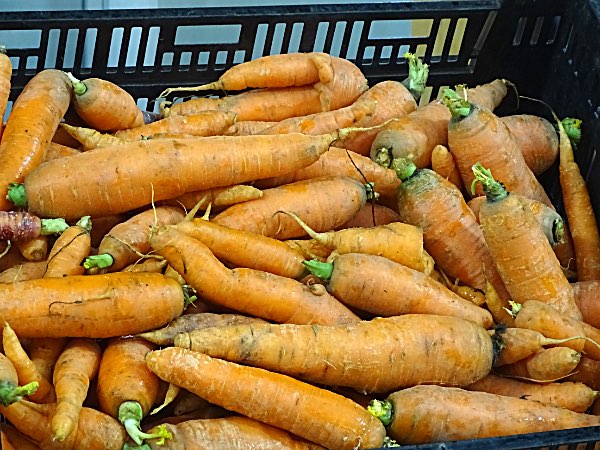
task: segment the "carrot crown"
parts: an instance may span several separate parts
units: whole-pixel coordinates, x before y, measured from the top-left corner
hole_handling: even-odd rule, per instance
[[[25,396],[30,395],[36,392],[39,385],[38,381],[33,381],[25,385],[20,387],[9,381],[5,380],[0,381],[0,404],[4,406],[8,406],[12,404],[21,400]]]
[[[429,71],[429,66],[425,64],[414,54],[406,52],[404,55],[408,62],[409,71],[408,78],[401,83],[411,92],[415,100],[419,100],[426,87]]]
[[[576,146],[579,142],[581,138],[581,125],[582,121],[580,119],[570,118],[566,118],[561,121],[565,131],[571,142],[573,146]]]
[[[453,119],[461,120],[460,119],[469,115],[473,109],[473,105],[467,100],[460,97],[457,92],[451,89],[447,88],[443,90],[442,103],[449,108]]]
[[[373,399],[369,404],[367,408],[368,412],[372,415],[380,420],[384,426],[388,426],[392,423],[393,419],[393,405],[391,401],[385,400],[384,401]]]
[[[494,179],[490,170],[485,168],[478,162],[471,167],[475,177],[471,186],[471,192],[474,193],[475,189],[475,185],[478,181],[482,186],[488,200],[489,201],[497,201],[501,200],[507,196],[508,192],[502,183],[497,181]]]
[[[171,439],[172,435],[167,429],[165,425],[159,425],[154,433],[145,433],[141,430],[140,423],[144,415],[141,405],[135,401],[126,401],[119,406],[118,415],[118,419],[124,426],[127,432],[136,444],[141,445],[144,439],[158,439],[157,445],[164,445],[166,439]]]
[[[394,158],[390,165],[390,169],[394,170],[397,176],[401,181],[405,181],[414,176],[417,171],[417,168],[413,161],[407,158]]]
[[[27,198],[25,190],[24,184],[20,183],[10,183],[8,188],[8,192],[6,198],[8,200],[12,202],[16,206],[22,208],[27,208]]]
[[[71,72],[67,72],[66,74],[72,84],[74,93],[79,96],[84,94],[87,90],[87,86],[81,81],[74,77]]]
[[[302,262],[312,274],[325,281],[329,280],[331,278],[333,270],[333,264],[314,259],[312,260]]]

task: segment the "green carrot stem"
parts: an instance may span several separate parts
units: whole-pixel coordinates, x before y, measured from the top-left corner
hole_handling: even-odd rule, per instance
[[[458,120],[465,117],[469,115],[473,109],[473,105],[469,101],[462,98],[452,89],[447,88],[443,90],[442,103],[449,108],[453,119]]]
[[[6,198],[8,200],[12,202],[16,206],[20,208],[27,208],[27,198],[24,185],[21,183],[10,183],[8,188],[8,192]]]
[[[84,94],[87,90],[87,86],[81,81],[74,77],[71,72],[66,72],[67,76],[71,82],[73,87],[73,90],[74,94],[79,96]]]
[[[386,400],[379,400],[373,399],[369,404],[367,408],[368,412],[372,415],[380,420],[384,426],[388,426],[392,423],[393,419],[393,405],[390,401]]]
[[[413,161],[407,158],[394,158],[391,163],[390,168],[395,171],[398,178],[404,182],[416,174],[417,168]]]
[[[421,59],[412,53],[405,53],[404,57],[408,60],[409,73],[408,78],[401,83],[411,92],[411,93],[417,102],[419,100],[426,87],[429,71],[429,66],[423,63]]]
[[[503,184],[494,179],[490,170],[485,168],[478,162],[471,167],[475,177],[471,186],[471,192],[475,193],[475,186],[477,182],[481,183],[483,189],[488,201],[498,201],[506,197],[508,193]]]
[[[195,294],[196,292],[192,286],[186,284],[182,286],[183,293],[184,297],[184,306],[186,307],[193,303],[193,302],[197,300],[197,296]]]
[[[118,419],[124,426],[128,434],[137,445],[141,445],[144,439],[159,439],[157,443],[159,445],[163,445],[166,439],[172,438],[172,434],[167,429],[165,425],[159,425],[157,428],[155,433],[146,433],[141,430],[141,422],[143,418],[143,411],[141,405],[135,401],[126,401],[119,406]]]
[[[86,258],[83,265],[85,269],[89,269],[97,267],[101,269],[109,267],[115,262],[112,256],[108,254],[100,254],[98,255],[93,255]]]
[[[21,400],[25,396],[35,393],[38,388],[39,384],[36,380],[20,387],[8,381],[4,380],[5,381],[0,381],[0,403],[4,406],[8,406],[12,404]]]
[[[64,219],[60,218],[54,219],[40,219],[41,227],[40,234],[45,235],[60,234],[66,230],[69,226]]]
[[[92,225],[91,217],[89,216],[84,216],[80,218],[80,220],[75,224],[78,226],[88,233],[92,232],[91,231]]]
[[[572,145],[575,146],[580,143],[581,135],[581,125],[582,121],[580,119],[570,118],[566,118],[561,121],[565,131],[570,140]]]
[[[303,263],[311,273],[321,279],[326,281],[330,279],[332,275],[333,269],[333,263],[322,262],[314,259],[307,261],[303,261]]]

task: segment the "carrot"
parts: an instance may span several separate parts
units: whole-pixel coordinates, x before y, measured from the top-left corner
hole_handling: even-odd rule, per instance
[[[45,156],[44,158],[44,162],[63,157],[70,156],[81,153],[81,151],[77,149],[63,145],[54,142],[50,142],[46,148]]]
[[[20,450],[40,450],[40,447],[32,441],[26,436],[8,423],[2,423],[2,433],[6,435],[7,438],[14,448]]]
[[[78,115],[91,127],[100,131],[115,131],[144,125],[144,119],[142,111],[138,108],[132,96],[120,87],[107,80],[92,77],[82,81],[76,79],[69,73],[69,79],[72,84],[74,94],[72,104]]]
[[[542,348],[535,353],[523,359],[511,364],[507,364],[497,367],[496,370],[501,375],[520,378],[535,382],[544,383],[551,382],[568,376],[575,368],[580,360],[581,354],[574,350],[566,347],[553,347],[551,348]]]
[[[232,264],[237,267],[244,267],[268,272],[276,275],[298,279],[307,273],[303,264],[304,258],[300,252],[294,250],[284,243],[276,239],[250,232],[231,228],[200,219],[196,219],[192,221],[183,221],[176,225],[177,229],[189,236],[199,240],[206,245],[215,256]],[[256,255],[269,255],[267,257],[257,259]]]
[[[465,187],[470,188],[475,180],[472,169],[473,165],[478,162],[493,172],[498,180],[502,182],[508,190],[542,202],[553,208],[553,206],[542,186],[527,165],[512,136],[506,125],[491,111],[459,98],[453,90],[445,90],[443,101],[448,105],[452,115],[452,119],[448,126],[448,146],[455,160]],[[482,191],[481,187],[477,185],[476,194],[481,195]]]
[[[39,386],[39,382],[33,381],[23,386],[18,387],[18,375],[16,370],[10,359],[5,356],[4,354],[0,353],[0,404],[6,406],[22,400],[23,396],[33,395]]]
[[[17,266],[28,261],[21,255],[21,254],[15,244],[14,246],[11,241],[6,241],[0,240],[0,256],[1,254],[0,263],[0,272]]]
[[[461,178],[452,155],[444,145],[438,145],[433,148],[431,156],[431,168],[441,176],[449,181],[462,191],[463,189]]]
[[[519,195],[506,190],[502,184],[494,180],[490,171],[479,164],[474,164],[473,170],[476,180],[483,184],[487,200],[481,207],[479,218],[486,243],[493,257],[498,271],[513,301],[523,303],[530,300],[537,300],[552,305],[562,314],[581,320],[581,314],[575,302],[573,289],[564,275],[557,259],[545,235],[530,209],[521,199]]]
[[[121,450],[126,441],[126,432],[115,419],[103,413],[88,407],[83,407],[80,412],[76,430],[58,447],[53,438],[51,428],[51,420],[56,409],[56,404],[49,404],[37,405],[28,401],[23,401],[7,407],[0,406],[0,412],[21,432],[30,438],[42,448],[60,448],[76,450]]]
[[[226,131],[225,134],[230,135],[235,135],[240,136],[247,135],[260,134],[260,132],[276,124],[276,121],[262,121],[242,120],[238,120],[235,124]],[[310,111],[303,114],[299,115],[307,115],[317,111]]]
[[[2,45],[0,45],[0,137],[3,133],[3,126],[4,122],[3,119],[9,96],[11,87],[12,69],[12,64],[10,59],[6,53],[6,48]]]
[[[97,249],[101,241],[104,237],[114,226],[129,219],[132,215],[130,212],[126,214],[120,214],[107,216],[103,217],[99,217],[94,219],[93,226],[90,232],[91,243],[92,249]]]
[[[29,354],[30,358],[40,375],[45,379],[52,382],[53,373],[56,362],[67,344],[68,339],[64,338],[35,338],[30,340]]]
[[[0,431],[0,447],[4,450],[15,450],[14,448],[3,431]]]
[[[340,230],[348,228],[367,228],[392,224],[398,222],[402,222],[397,212],[386,206],[379,204],[373,204],[372,202],[368,202],[353,216],[349,220],[336,229]]]
[[[315,240],[337,256],[350,253],[360,253],[381,256],[410,268],[429,274],[433,268],[433,259],[423,250],[423,231],[415,226],[400,222],[369,228],[348,228],[337,231],[332,231],[324,233],[316,233],[293,213],[287,213],[298,222],[311,238]]]
[[[438,266],[450,279],[458,279],[462,284],[481,290],[485,289],[487,278],[501,298],[508,298],[508,294],[496,269],[482,232],[473,213],[467,206],[460,190],[454,185],[430,169],[416,169],[415,164],[407,160],[397,159],[393,162],[400,178],[403,182],[398,189],[398,211],[402,221],[423,229],[425,250],[431,255]]]
[[[140,426],[141,421],[150,411],[158,396],[159,378],[148,369],[145,360],[147,354],[155,348],[154,344],[140,338],[119,338],[111,341],[103,352],[98,373],[97,392],[100,408],[105,413],[119,420],[125,427],[129,436],[140,446],[143,439],[153,437],[142,432]],[[166,437],[167,435],[160,431],[155,437]]]
[[[386,424],[388,435],[401,444],[416,444],[523,434],[527,433],[584,427],[600,424],[600,418],[526,400],[482,392],[467,391],[459,388],[422,385],[402,390],[389,395],[385,401],[375,401],[369,409]]]
[[[25,176],[43,162],[46,147],[50,141],[57,127],[60,120],[68,108],[71,95],[70,84],[65,74],[60,71],[52,69],[47,69],[40,72],[29,81],[14,104],[0,143],[0,211],[6,211],[12,206],[6,198],[8,191],[9,184],[22,182]]]
[[[296,252],[300,253],[306,259],[315,259],[321,261],[326,261],[331,252],[325,247],[316,241],[312,239],[287,239],[289,240],[282,241]]]
[[[402,265],[380,256],[355,253],[350,253],[336,256],[331,264],[313,260],[304,263],[313,274],[328,282],[327,289],[333,296],[348,306],[382,316],[394,316],[404,314],[435,314],[466,318],[488,329],[492,323],[491,315],[485,310],[464,299],[421,272]]]
[[[51,140],[51,142],[65,146],[75,148],[80,148],[80,142],[71,136],[62,128],[62,124],[65,124],[64,119],[59,125],[54,134]]]
[[[47,261],[40,261],[38,262],[24,262],[15,266],[5,270],[0,273],[0,283],[10,283],[40,278],[43,276],[46,270]]]
[[[136,261],[150,251],[150,245],[148,241],[152,225],[174,224],[184,219],[184,212],[179,208],[166,206],[146,210],[121,223],[115,225],[101,241],[98,250],[98,254],[86,258],[83,267],[89,270],[97,267],[112,272],[120,270]]]
[[[86,151],[94,149],[120,145],[124,143],[123,139],[121,139],[111,134],[102,133],[92,128],[80,127],[76,127],[62,122],[58,127],[67,133],[79,143],[80,143],[83,151]]]
[[[0,211],[0,239],[12,241],[29,241],[42,235],[59,234],[69,227],[63,219],[42,219],[26,212],[8,211]]]
[[[581,312],[583,321],[597,328],[600,328],[600,305],[598,301],[600,294],[600,281],[595,280],[576,282],[572,284],[574,290],[576,303]]]
[[[73,275],[83,275],[85,270],[82,264],[84,258],[89,255],[91,247],[90,231],[92,226],[89,216],[84,216],[74,225],[65,230],[59,238],[55,242],[48,257],[47,268],[44,277],[63,277]]]
[[[230,270],[223,265],[202,242],[188,236],[172,226],[157,228],[150,238],[152,246],[158,254],[164,257],[169,263],[196,291],[200,298],[234,310],[277,322],[334,324],[357,321],[358,317],[326,292],[324,288],[320,290],[312,289],[293,279],[251,269],[241,268]]]
[[[483,377],[491,370],[493,354],[491,337],[479,325],[461,318],[422,314],[409,314],[390,318],[378,318],[353,324],[330,326],[302,325],[245,324],[207,328],[179,334],[174,341],[176,346],[186,348],[214,357],[246,365],[254,366],[295,377],[311,383],[350,387],[362,392],[385,392],[422,383],[431,383],[465,386]],[[436,342],[436,346],[429,346],[428,342]],[[402,342],[400,355],[397,345]],[[307,353],[299,349],[311,349]],[[377,348],[376,352],[367,349]]]
[[[44,217],[63,217],[73,220],[86,214],[95,217],[121,213],[151,203],[153,194],[155,201],[176,197],[188,192],[243,183],[252,180],[280,175],[282,170],[293,171],[310,164],[326,151],[336,135],[310,136],[297,134],[281,136],[222,136],[175,140],[154,140],[133,142],[120,146],[101,149],[47,162],[29,175],[24,183],[26,199],[18,204],[29,204],[29,211]],[[178,183],[173,183],[174,176],[178,179]]]
[[[263,191],[263,196],[258,199],[234,205],[219,214],[214,218],[214,222],[228,227],[252,232],[279,239],[286,239],[305,236],[306,232],[290,217],[277,211],[284,210],[295,213],[315,231],[327,231],[343,224],[353,216],[367,201],[367,187],[352,178],[341,176],[315,178],[296,182]]]
[[[166,266],[167,266],[167,262],[164,260],[152,258],[144,259],[140,261],[139,260],[132,264],[122,269],[121,271],[126,272],[148,272],[163,273]]]
[[[600,279],[600,235],[589,193],[574,157],[573,149],[565,128],[578,132],[581,121],[574,119],[565,119],[561,122],[557,119],[560,139],[559,150],[559,176],[566,215],[571,228],[571,233],[575,250],[575,259],[577,266],[577,281],[583,281]]]
[[[557,407],[564,408],[580,413],[584,413],[591,405],[599,393],[582,383],[578,383],[570,382],[539,384],[516,380],[492,374],[490,374],[485,377],[470,385],[466,389],[472,391],[486,392],[494,394],[525,399]]]
[[[167,424],[166,428],[173,436],[169,441],[169,448],[202,448],[206,450],[216,450],[221,449],[240,450],[252,448],[286,449],[293,450],[313,450],[324,449],[319,445],[301,440],[285,431],[243,416],[235,416],[221,419],[189,420],[175,425]],[[150,439],[147,443],[151,449],[159,450],[165,447]]]
[[[538,176],[545,172],[557,160],[559,149],[559,140],[556,131],[550,122],[543,118],[534,115],[522,114],[501,117],[500,119],[509,129],[519,149],[523,155],[525,162],[535,175]]]
[[[273,55],[266,56],[234,66],[223,73],[218,81],[193,88],[169,88],[162,92],[159,97],[167,97],[171,92],[182,91],[223,90],[243,90],[247,88],[272,88],[307,85],[312,84],[319,93],[323,109],[328,110],[338,109],[340,104],[349,104],[353,102],[347,98],[355,98],[367,89],[367,81],[360,69],[350,61],[323,53],[296,53]]]
[[[382,445],[385,434],[383,426],[372,418],[362,407],[345,397],[277,373],[211,358],[203,354],[180,348],[171,347],[149,353],[146,359],[149,368],[164,380],[178,385],[215,404],[284,430],[328,448],[340,449],[375,448]]]
[[[86,337],[97,338],[128,335],[147,331],[164,325],[181,314],[184,306],[184,297],[182,289],[177,282],[160,274],[148,273],[115,273],[103,275],[73,276],[61,278],[47,278],[0,285],[0,320],[5,321],[10,320],[15,331],[21,338],[32,337]]]
[[[206,209],[206,205],[210,204],[214,207],[223,207],[262,197],[262,191],[254,186],[239,184],[233,186],[221,187],[187,193],[173,199],[164,200],[158,203],[159,205],[176,206],[181,206],[189,210],[193,208],[205,197],[205,202],[200,207],[200,209]]]
[[[45,259],[47,255],[48,247],[48,242],[47,235],[41,235],[36,237],[29,240],[23,241],[20,240],[16,242],[16,244],[23,257],[29,261],[41,261]]]
[[[59,442],[63,442],[76,428],[83,403],[87,396],[90,380],[96,376],[102,352],[99,344],[92,339],[72,339],[58,359],[54,370],[53,381],[56,391],[56,408],[51,421],[52,436]]]
[[[581,382],[595,390],[600,390],[600,361],[597,361],[582,355],[579,363],[575,369],[565,380],[571,382]]]

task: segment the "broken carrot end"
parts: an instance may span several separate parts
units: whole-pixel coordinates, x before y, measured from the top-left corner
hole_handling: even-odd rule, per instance
[[[24,184],[20,183],[10,183],[8,186],[8,191],[6,199],[12,202],[16,206],[22,208],[27,208],[27,198]]]
[[[314,259],[307,261],[302,261],[303,265],[314,275],[323,280],[328,280],[331,278],[333,270],[333,263],[324,262]]]
[[[387,427],[392,423],[393,419],[393,406],[391,402],[387,400],[382,401],[374,399],[369,404],[367,408],[368,412],[375,417],[381,421],[383,425]]]
[[[5,380],[0,382],[0,403],[4,406],[8,406],[23,399],[24,396],[30,395],[36,392],[40,384],[36,381],[32,382],[20,387],[10,382]]]
[[[109,267],[115,262],[112,256],[108,254],[100,254],[98,255],[93,255],[86,258],[83,264],[84,268],[87,269],[97,268],[101,269]]]

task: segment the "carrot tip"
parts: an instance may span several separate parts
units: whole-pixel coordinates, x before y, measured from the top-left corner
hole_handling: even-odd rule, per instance
[[[39,386],[39,382],[34,381],[23,386],[19,387],[8,381],[0,381],[0,403],[4,406],[8,406],[14,403],[22,400],[24,396],[30,395],[36,392]]]
[[[368,412],[372,415],[380,420],[384,426],[388,426],[392,423],[393,419],[393,403],[387,400],[383,401],[374,399],[369,404],[367,408]]]

